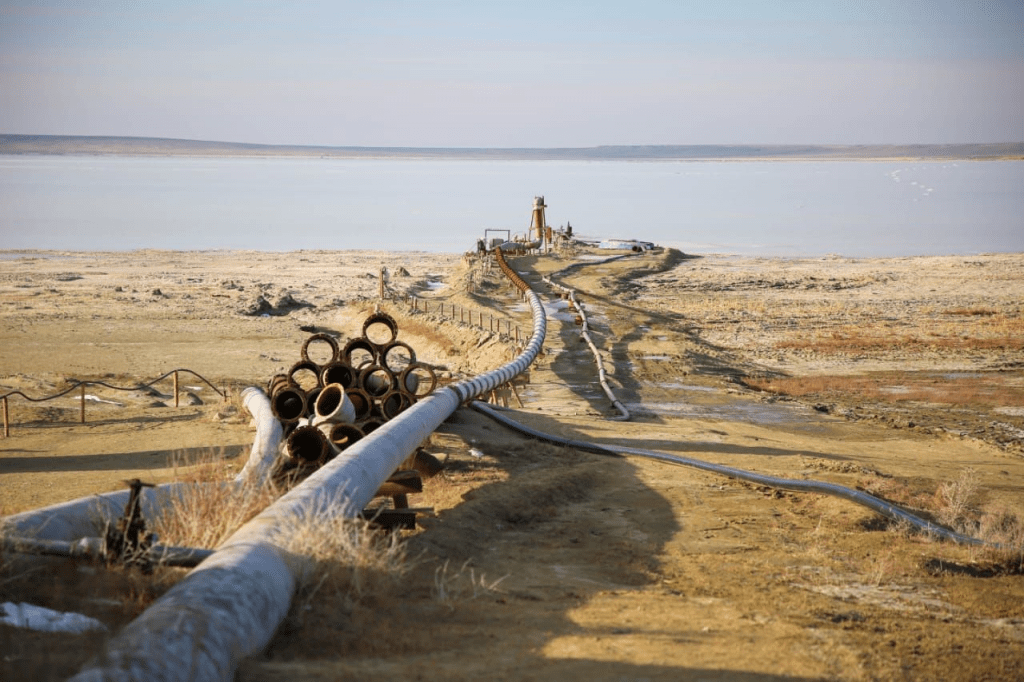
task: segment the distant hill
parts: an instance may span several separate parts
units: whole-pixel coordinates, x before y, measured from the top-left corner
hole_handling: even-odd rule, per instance
[[[124,137],[27,135],[0,134],[0,154],[93,155],[190,156],[244,156],[269,157],[492,159],[497,160],[844,160],[901,159],[959,159],[963,160],[1002,159],[1024,160],[1024,142],[980,144],[848,145],[667,145],[605,146],[574,148],[434,148],[270,145],[157,138]]]

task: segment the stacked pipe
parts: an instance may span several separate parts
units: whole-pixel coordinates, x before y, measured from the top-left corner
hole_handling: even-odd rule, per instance
[[[413,347],[398,339],[398,324],[388,313],[378,312],[364,320],[361,335],[340,346],[333,336],[322,333],[312,334],[302,345],[300,359],[285,373],[274,375],[268,385],[271,409],[285,431],[284,454],[275,471],[274,478],[280,482],[301,478],[322,466],[368,433],[397,416],[436,388],[437,376],[429,366],[418,362]],[[316,344],[325,345],[329,353],[319,352],[320,362],[311,357],[310,348]]]

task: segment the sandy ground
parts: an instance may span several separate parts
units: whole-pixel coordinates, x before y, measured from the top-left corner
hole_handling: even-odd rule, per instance
[[[448,466],[411,504],[435,509],[406,540],[413,565],[399,584],[350,600],[311,600],[291,615],[266,651],[242,664],[238,680],[410,677],[425,679],[1020,679],[1024,674],[1024,584],[1019,553],[960,547],[912,534],[842,500],[779,492],[652,460],[602,457],[526,440],[470,410],[459,410],[427,444]],[[543,294],[550,311],[546,351],[511,401],[515,418],[538,429],[580,439],[654,449],[784,477],[818,479],[859,487],[933,518],[1002,540],[1019,532],[1024,489],[1024,331],[1024,255],[889,259],[761,259],[659,252],[600,263],[606,253],[514,258],[513,266]],[[0,261],[0,394],[17,388],[33,398],[59,391],[74,377],[133,387],[178,367],[193,370],[232,395],[290,366],[313,330],[353,338],[378,297],[380,267],[388,268],[388,296],[415,293],[432,303],[431,313],[386,301],[405,339],[448,380],[497,366],[513,351],[510,340],[437,311],[438,302],[463,306],[529,329],[528,308],[490,271],[459,256],[316,251],[280,254],[231,252],[5,253]],[[170,480],[176,460],[211,451],[229,472],[241,467],[253,435],[247,416],[189,375],[175,408],[169,378],[144,391],[89,387],[83,425],[78,392],[45,403],[10,398],[11,437],[0,440],[0,506],[6,514],[121,486],[123,479]],[[9,576],[0,579],[0,599],[80,610],[119,628],[159,591],[126,573],[55,564],[50,578]],[[93,654],[103,636],[42,635],[0,626],[3,679],[65,678]],[[618,396],[633,419],[617,422],[565,301],[545,288],[538,276],[548,273],[580,293]],[[958,489],[965,512],[951,516]]]

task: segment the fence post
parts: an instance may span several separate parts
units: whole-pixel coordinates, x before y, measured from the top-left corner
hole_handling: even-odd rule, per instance
[[[3,433],[5,438],[9,437],[10,433],[9,426],[8,397],[4,396],[2,400]]]
[[[85,424],[85,383],[80,383],[80,423]]]
[[[177,370],[175,370],[173,374],[173,384],[175,407],[179,407],[179,379]]]

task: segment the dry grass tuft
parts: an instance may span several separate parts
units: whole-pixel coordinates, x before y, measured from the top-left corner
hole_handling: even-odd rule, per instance
[[[978,493],[978,475],[974,469],[969,468],[964,470],[956,480],[941,484],[936,491],[934,497],[934,505],[935,515],[939,522],[961,533],[972,533],[977,529],[974,520],[977,516],[977,511],[974,507]]]
[[[483,595],[492,594],[498,591],[498,585],[510,576],[504,576],[495,580],[488,581],[483,571],[477,575],[475,569],[469,566],[470,560],[466,560],[457,571],[449,572],[450,562],[447,560],[435,570],[434,583],[432,592],[435,600],[453,610],[456,603],[475,599]]]
[[[164,544],[214,549],[244,524],[274,501],[281,492],[271,483],[259,486],[234,484],[231,466],[226,465],[216,448],[190,461],[175,457],[174,464],[177,482],[192,483],[176,493],[160,515],[151,520],[151,526]]]
[[[291,517],[280,530],[275,542],[290,552],[309,561],[308,568],[301,577],[298,596],[293,602],[293,613],[301,614],[316,605],[333,604],[345,609],[394,587],[412,566],[399,533],[381,531],[362,519],[345,518],[335,512],[341,505],[323,504],[316,508]]]
[[[1024,572],[1024,520],[1015,512],[1000,506],[986,508],[978,503],[982,496],[977,470],[966,468],[956,479],[940,484],[932,494],[914,490],[905,482],[878,476],[872,476],[861,481],[861,486],[865,491],[928,517],[959,533],[982,540],[987,545],[971,551],[990,565],[989,570],[994,574],[1008,573],[1017,574]],[[895,524],[889,527],[903,537],[911,534],[906,524]]]

